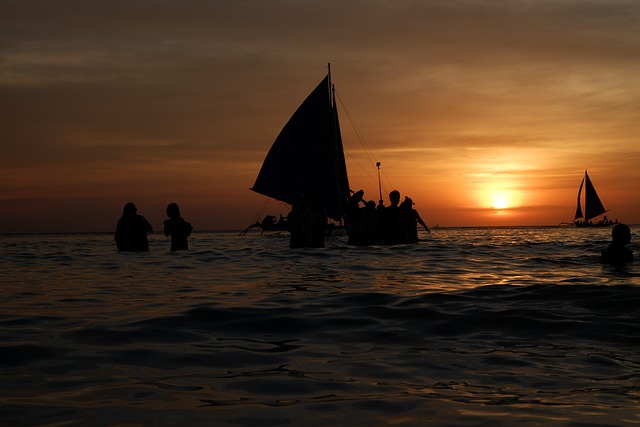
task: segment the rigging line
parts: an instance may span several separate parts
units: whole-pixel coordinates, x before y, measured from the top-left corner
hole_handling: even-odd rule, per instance
[[[355,163],[356,163],[360,170],[364,172],[367,176],[369,180],[377,185],[378,181],[377,174],[377,170],[374,172],[371,167],[364,167],[361,163],[352,153],[348,152],[346,154],[349,158],[351,160]]]
[[[390,180],[386,174],[386,173],[383,169],[381,172],[383,180],[383,189],[385,185],[384,182],[385,180],[387,184],[388,185],[391,187],[393,187]]]
[[[369,170],[371,168],[366,168],[362,166],[362,165],[358,159],[354,157],[351,153],[347,152],[347,156],[355,163],[357,164],[360,169],[364,171],[367,176],[373,181],[377,182],[377,176],[374,176],[373,172]]]
[[[342,99],[336,89],[334,92],[337,97],[344,112],[355,132],[359,141],[364,148],[367,155],[372,164],[375,164],[376,160],[371,149],[368,145],[365,139],[357,126],[351,116]]]
[[[258,212],[256,216],[255,221],[256,223],[260,222],[260,220],[267,206],[268,200],[263,203],[262,207]]]
[[[362,133],[351,116],[338,91],[334,87],[334,94],[337,99],[338,100],[343,111],[354,131],[360,143],[363,147],[371,166],[376,164],[377,160]],[[378,181],[377,176],[377,170],[375,174],[372,169],[363,167],[359,161],[350,153],[347,153],[348,157],[354,161],[369,177],[373,181],[377,184]],[[383,168],[381,171],[382,175],[382,187],[385,193],[383,195],[389,192],[388,188],[393,187]]]
[[[275,200],[267,199],[266,199],[256,217],[256,222],[261,222],[259,221],[265,218],[263,216],[268,206],[275,202],[273,201]],[[282,214],[284,210],[283,208],[287,208],[288,210],[288,205],[281,201],[276,210],[275,214],[278,215],[282,215]]]
[[[270,202],[268,199],[266,199],[262,206],[261,210],[258,213],[256,218],[256,222],[259,222],[263,217],[263,215],[267,207]]]

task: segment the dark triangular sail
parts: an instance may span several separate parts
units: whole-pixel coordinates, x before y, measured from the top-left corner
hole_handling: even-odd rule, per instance
[[[586,171],[585,172],[585,179],[584,177],[585,185],[585,220],[588,221],[606,212],[606,210],[603,205]]]
[[[252,190],[263,195],[291,204],[296,197],[302,195],[324,208],[329,216],[338,220],[344,213],[349,190],[348,179],[337,113],[329,73],[298,108],[277,137],[265,159]]]

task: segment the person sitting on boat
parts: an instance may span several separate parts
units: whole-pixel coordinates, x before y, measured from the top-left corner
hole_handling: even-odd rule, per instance
[[[601,253],[601,262],[617,266],[622,266],[634,260],[633,252],[625,246],[631,242],[631,234],[630,229],[627,225],[619,223],[612,228],[612,240],[608,248]]]
[[[261,223],[259,223],[259,225],[267,227],[270,227],[275,225],[277,220],[275,216],[271,215],[266,215]]]
[[[170,251],[184,250],[188,250],[188,239],[193,229],[192,225],[184,220],[180,215],[180,211],[178,205],[175,203],[171,203],[166,207],[166,212],[169,219],[164,221],[164,232],[167,237],[171,236],[171,244]]]
[[[290,236],[290,248],[306,248],[315,246],[314,235],[314,229],[315,223],[313,215],[310,211],[304,196],[297,196],[293,202],[291,211],[288,215],[287,222],[289,226]]]
[[[145,252],[149,251],[149,247],[147,233],[152,232],[152,227],[145,217],[137,214],[137,209],[134,203],[128,203],[124,206],[122,216],[117,223],[115,235],[115,239],[118,251],[141,251]]]
[[[422,219],[416,209],[412,208],[414,204],[411,198],[405,196],[405,199],[400,206],[400,210],[401,214],[400,219],[402,231],[402,237],[401,239],[403,243],[418,243],[417,223],[423,226],[426,232],[431,233],[427,225]]]

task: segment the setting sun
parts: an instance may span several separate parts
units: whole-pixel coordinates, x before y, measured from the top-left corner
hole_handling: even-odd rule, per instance
[[[505,189],[498,185],[494,186],[489,186],[489,188],[479,191],[478,198],[480,205],[487,210],[487,213],[503,215],[507,214],[511,215],[516,213],[514,209],[521,207],[521,193],[517,190],[509,189]]]
[[[520,197],[517,190],[499,188],[502,187],[497,185],[495,186],[489,186],[488,188],[479,190],[476,197],[480,206],[481,206],[485,209],[489,209],[497,212],[501,212],[515,208],[520,205]]]
[[[496,192],[491,195],[492,207],[499,210],[509,208],[510,206],[509,199],[506,193],[504,192]]]

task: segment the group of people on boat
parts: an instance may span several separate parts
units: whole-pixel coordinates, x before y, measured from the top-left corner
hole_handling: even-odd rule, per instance
[[[595,227],[608,226],[616,224],[618,224],[618,219],[612,220],[607,218],[607,216],[604,216],[603,218],[596,222],[583,220],[575,220],[574,223],[577,227]]]
[[[288,227],[287,222],[287,218],[281,215],[280,215],[279,219],[272,215],[268,215],[264,217],[263,222],[258,222],[252,226],[260,227],[264,229],[282,230],[286,230]]]
[[[127,203],[124,207],[122,216],[117,223],[115,235],[115,240],[118,251],[130,251],[145,252],[149,251],[149,246],[147,234],[153,231],[152,227],[148,220],[143,216],[137,213],[137,209],[134,203]],[[164,222],[164,230],[165,236],[171,237],[171,251],[188,250],[188,239],[193,229],[192,225],[181,217],[179,208],[176,203],[170,203],[165,210],[168,217]]]

